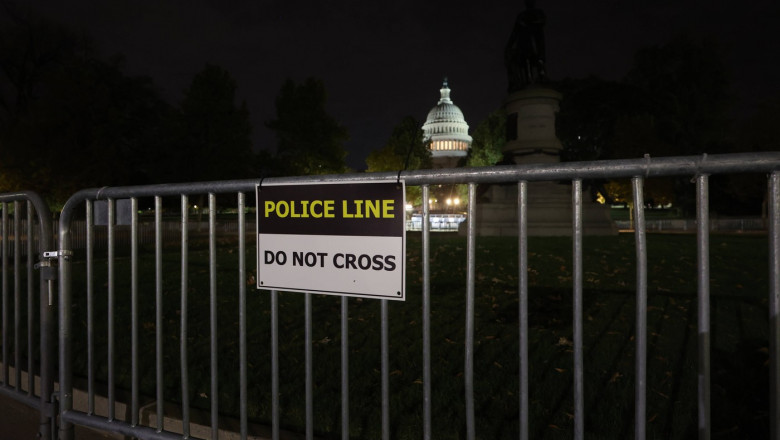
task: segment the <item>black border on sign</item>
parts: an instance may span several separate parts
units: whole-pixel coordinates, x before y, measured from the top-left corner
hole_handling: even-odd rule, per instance
[[[256,289],[261,290],[271,290],[306,293],[311,293],[372,299],[383,299],[395,301],[405,301],[406,275],[406,232],[405,183],[402,179],[397,181],[359,181],[337,182],[324,182],[315,184],[305,183],[263,184],[262,182],[256,185],[256,232],[255,236],[256,244]],[[260,217],[261,213],[260,198],[260,192],[263,187],[301,186],[314,185],[318,186],[345,185],[375,185],[377,184],[385,185],[392,184],[401,186],[401,201],[400,208],[401,217],[400,228],[401,232],[400,236],[395,234],[388,235],[401,238],[401,252],[402,256],[400,264],[401,287],[400,296],[394,296],[382,294],[359,293],[325,290],[309,290],[279,286],[260,286],[260,264],[261,260],[260,235]],[[344,234],[341,228],[339,233],[328,234],[318,230],[317,235],[352,235],[356,237],[373,235],[357,234]],[[383,233],[372,236],[389,236]],[[298,235],[308,235],[304,232]]]

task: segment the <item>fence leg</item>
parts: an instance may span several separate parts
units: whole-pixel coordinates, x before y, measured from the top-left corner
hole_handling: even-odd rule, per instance
[[[519,431],[519,440],[529,440],[529,428],[528,424],[529,414],[529,396],[528,375],[529,371],[528,360],[528,263],[527,240],[527,181],[519,181],[518,186],[518,262],[519,271],[518,275],[519,313]]]
[[[636,375],[635,384],[635,440],[644,440],[646,435],[646,391],[647,349],[647,258],[643,187],[644,179],[639,176],[632,179],[635,211],[635,236],[637,265],[636,284],[636,348],[635,369]]]
[[[699,440],[709,440],[711,433],[710,406],[710,291],[709,280],[710,276],[709,259],[709,215],[708,192],[708,175],[698,175],[697,180],[697,219],[698,229],[697,233],[698,255],[698,328],[699,339],[698,344],[699,356],[698,395],[699,407],[698,411],[699,427]]]
[[[476,245],[475,241],[476,229],[476,184],[471,183],[468,188],[468,223],[467,246],[467,279],[465,345],[464,379],[465,385],[466,417],[466,440],[474,440],[476,436],[475,418],[473,372],[474,362],[474,338],[475,316],[475,251]]]
[[[573,323],[574,391],[574,438],[580,440],[584,439],[584,397],[583,332],[583,312],[582,287],[583,273],[582,250],[582,180],[574,180],[572,184],[573,242]]]
[[[769,339],[770,361],[770,438],[780,440],[780,389],[780,261],[780,172],[774,172],[769,178],[769,246],[769,273],[770,281],[769,304],[769,314],[770,332]]]

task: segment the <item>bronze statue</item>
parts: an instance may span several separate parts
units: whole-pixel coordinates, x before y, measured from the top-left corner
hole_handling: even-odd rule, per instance
[[[508,83],[508,92],[511,93],[533,84],[546,81],[545,62],[544,39],[543,29],[545,22],[545,15],[540,9],[536,8],[534,0],[525,0],[526,9],[518,14],[514,28],[505,49],[505,64],[507,69]]]

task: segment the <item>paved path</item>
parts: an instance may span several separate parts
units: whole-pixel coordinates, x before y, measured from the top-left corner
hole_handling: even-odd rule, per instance
[[[0,394],[0,440],[37,440],[37,436],[39,427],[39,415],[37,411],[31,408],[26,405],[4,395]],[[117,438],[81,427],[76,427],[75,435],[75,439],[80,440],[103,440]]]

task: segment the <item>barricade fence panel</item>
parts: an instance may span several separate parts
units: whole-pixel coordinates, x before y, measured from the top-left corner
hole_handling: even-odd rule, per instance
[[[711,429],[711,364],[712,327],[734,324],[711,322],[711,311],[739,298],[721,293],[711,300],[710,255],[719,250],[710,246],[709,174],[768,173],[768,241],[761,252],[768,252],[769,267],[743,281],[744,286],[763,286],[762,301],[751,297],[768,314],[739,331],[768,340],[766,377],[770,382],[765,429],[778,439],[778,257],[780,227],[778,218],[780,153],[766,153],[532,165],[229,181],[80,190],[64,205],[59,224],[59,328],[60,438],[71,439],[76,424],[139,438],[220,438],[220,429],[238,431],[241,437],[262,436],[279,439],[285,429],[307,437],[375,438],[534,437],[568,433],[579,440],[587,433],[645,438],[665,396],[667,418],[681,418],[653,435],[684,438],[694,432],[708,439]],[[421,186],[424,201],[434,185],[468,184],[466,237],[431,233],[430,208],[423,202],[421,232],[408,238],[407,300],[402,302],[255,290],[255,245],[250,209],[257,184],[358,182],[367,180]],[[688,253],[657,256],[657,245],[646,239],[643,187],[645,179],[660,176],[689,176],[695,179],[697,203],[696,235]],[[614,239],[614,248],[583,234],[583,187],[589,179],[630,178],[635,209],[633,240]],[[571,236],[539,240],[528,236],[529,182],[571,181]],[[507,183],[517,186],[517,239],[477,237],[477,185]],[[654,284],[658,264],[648,258],[672,260],[677,284],[696,286],[691,297],[674,286]],[[677,378],[657,346],[672,346],[681,352],[677,369],[693,368],[695,379]],[[223,233],[218,230],[217,210],[224,205],[236,212],[237,229]],[[178,246],[165,245],[165,221],[178,217]],[[73,252],[78,219],[83,218],[84,251]],[[85,378],[86,405],[76,403],[74,381]],[[208,204],[204,219],[193,222],[195,201]],[[97,202],[105,202],[105,225],[96,223]],[[676,407],[679,396],[689,396],[693,406]],[[721,339],[740,338],[723,331]]]
[[[52,418],[55,412],[50,401],[53,391],[55,330],[53,295],[54,270],[44,252],[54,251],[52,244],[52,216],[47,206],[37,194],[30,192],[0,193],[0,210],[2,215],[0,227],[0,257],[2,268],[2,310],[0,319],[2,323],[2,375],[0,379],[0,393],[36,409],[40,415],[39,437],[49,439],[53,436]]]

